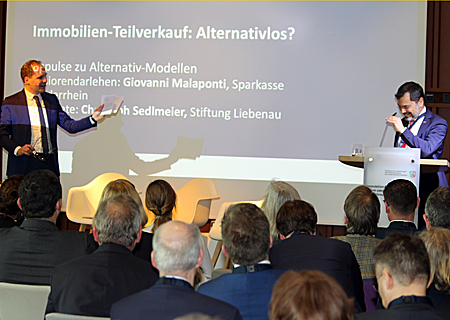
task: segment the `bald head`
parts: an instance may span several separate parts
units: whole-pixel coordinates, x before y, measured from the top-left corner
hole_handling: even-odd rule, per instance
[[[153,238],[153,253],[154,262],[160,273],[160,275],[165,275],[180,272],[187,272],[191,270],[195,270],[199,262],[200,250],[200,241],[202,241],[198,227],[179,221],[171,221],[164,224],[157,229]]]

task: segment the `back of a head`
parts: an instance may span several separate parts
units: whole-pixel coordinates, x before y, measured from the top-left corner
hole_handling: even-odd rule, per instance
[[[402,285],[406,287],[414,283],[422,284],[426,287],[430,274],[430,263],[427,251],[423,242],[418,236],[413,236],[407,233],[397,232],[389,234],[379,245],[374,248],[374,258],[375,268],[378,272],[384,268],[390,271],[394,279]]]
[[[138,206],[133,198],[125,194],[121,194],[108,198],[100,203],[94,216],[93,223],[97,230],[100,244],[109,243],[113,243],[122,245],[126,247],[132,246],[137,238],[142,219],[141,213]]]
[[[168,274],[173,271],[188,271],[195,268],[198,260],[199,254],[201,235],[197,226],[184,223],[180,221],[169,221],[158,228],[155,233],[153,239],[153,244],[154,258],[160,274]]]
[[[450,291],[450,230],[443,228],[435,228],[433,227],[426,231],[422,232],[419,236],[423,241],[428,252],[431,268],[431,280],[436,283],[438,290]]]
[[[253,265],[268,258],[270,243],[269,222],[263,211],[254,204],[246,203],[240,203],[229,207],[225,213],[222,222],[222,235],[223,243],[233,263],[239,264],[245,266]]]
[[[450,229],[450,187],[439,187],[431,193],[427,199],[425,207],[425,213],[432,227],[437,227]]]
[[[172,220],[172,211],[176,204],[176,194],[174,190],[169,183],[163,180],[155,180],[149,184],[146,191],[145,204],[148,210],[152,212],[155,216],[154,225],[152,231],[155,231],[158,227],[164,223]]]
[[[358,186],[350,192],[345,201],[344,207],[344,211],[347,217],[347,233],[350,233],[364,235],[374,235],[377,230],[377,226],[380,216],[380,203],[378,198],[375,193],[373,193],[371,189],[365,186]]]
[[[17,204],[17,200],[19,197],[19,188],[20,184],[24,177],[19,175],[13,175],[7,179],[1,184],[0,191],[0,213],[1,213],[14,219],[17,219],[21,212],[21,211]]]
[[[298,192],[294,187],[287,183],[282,181],[272,181],[269,185],[263,198],[263,202],[261,208],[266,215],[269,221],[270,225],[270,233],[274,239],[278,239],[278,235],[276,227],[276,217],[277,213],[282,205],[287,201],[292,200],[302,200]]]
[[[417,189],[413,183],[408,180],[398,179],[394,180],[387,184],[383,192],[384,198],[386,202],[390,208],[393,214],[400,216],[407,216],[413,214],[417,205]]]
[[[317,221],[317,214],[313,206],[307,202],[300,200],[295,200],[291,201],[286,201],[280,209],[276,217],[276,227],[280,234],[287,236],[291,233],[295,231],[299,231],[304,232],[311,234],[315,232]]]
[[[138,193],[137,192],[134,185],[129,181],[125,179],[119,179],[114,181],[109,182],[105,187],[102,193],[99,203],[103,201],[116,195],[123,194],[128,195],[135,201],[139,208],[140,214],[141,212],[142,220],[141,225],[144,226],[148,221],[148,217],[143,207],[143,205]]]
[[[352,300],[348,298],[341,286],[331,277],[319,271],[309,270],[305,270],[300,272],[288,271],[279,278],[274,287],[269,309],[269,320],[349,320],[353,319],[353,304]]]
[[[410,100],[413,101],[418,102],[420,98],[424,98],[424,92],[422,86],[415,82],[410,81],[403,84],[399,87],[397,93],[394,95],[397,100],[401,98],[408,92],[410,95]]]
[[[62,188],[58,177],[51,170],[36,170],[25,176],[20,185],[19,192],[20,203],[22,207],[24,218],[34,218],[38,219],[43,218],[50,218],[54,213],[56,204],[62,197]]]

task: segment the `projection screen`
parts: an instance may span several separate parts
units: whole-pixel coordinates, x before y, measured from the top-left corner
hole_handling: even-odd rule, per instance
[[[230,2],[210,1],[148,1],[126,2],[14,1],[8,3],[5,97],[23,88],[19,74],[21,65],[31,59],[42,60],[48,72],[47,91],[57,95],[65,111],[76,120],[86,117],[100,104],[102,95],[124,96],[121,112],[107,117],[94,129],[74,135],[59,130],[58,137],[61,173],[65,198],[70,187],[84,185],[103,172],[118,172],[127,176],[143,192],[150,181],[158,177],[166,179],[177,189],[193,178],[212,178],[222,198],[213,205],[212,218],[223,201],[258,200],[272,178],[284,180],[296,186],[303,198],[315,205],[321,223],[343,223],[342,204],[348,192],[363,180],[362,170],[348,167],[337,161],[339,155],[350,155],[353,143],[378,147],[385,127],[385,118],[396,110],[394,94],[399,85],[408,80],[424,83],[425,31],[426,2],[409,2],[273,1]],[[390,127],[383,146],[392,146],[394,130]]]

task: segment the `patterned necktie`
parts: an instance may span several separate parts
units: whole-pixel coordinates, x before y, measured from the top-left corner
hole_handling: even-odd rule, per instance
[[[43,152],[44,154],[48,154],[49,153],[48,140],[47,133],[47,129],[45,125],[45,121],[42,107],[38,96],[34,96],[34,101],[35,99],[38,109],[41,126],[41,133]]]

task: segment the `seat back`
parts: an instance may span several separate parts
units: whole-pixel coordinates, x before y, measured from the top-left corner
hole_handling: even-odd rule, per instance
[[[44,286],[28,285],[4,283],[0,283],[0,320],[40,320],[44,319],[45,312],[47,304],[48,296],[50,292],[50,286]]]
[[[217,217],[210,231],[209,236],[212,239],[217,241],[222,240],[221,227],[223,216],[228,207],[234,204],[243,203],[250,203],[254,204],[259,207],[261,207],[263,200],[259,200],[255,201],[250,201],[228,202],[224,202],[221,206],[218,213]]]
[[[203,178],[195,179],[189,182],[177,191],[176,190],[177,198],[177,204],[173,214],[173,220],[178,220],[183,221],[189,224],[194,224],[200,227],[207,223],[209,216],[212,199],[215,200],[220,198],[212,180]]]
[[[45,316],[45,320],[100,320],[102,319],[107,320],[111,319],[108,317],[101,317],[89,316],[75,315],[59,313],[50,313]]]
[[[119,179],[126,179],[126,177],[118,173],[104,173],[85,185],[80,187],[74,187],[69,190],[67,202],[66,212],[68,219],[73,222],[88,225],[92,224],[92,219],[96,211],[104,188],[110,182]]]

